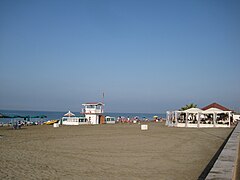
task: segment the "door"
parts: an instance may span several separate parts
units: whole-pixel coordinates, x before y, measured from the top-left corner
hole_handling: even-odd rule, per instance
[[[100,120],[99,124],[105,124],[105,117],[102,115],[99,116],[99,122]]]

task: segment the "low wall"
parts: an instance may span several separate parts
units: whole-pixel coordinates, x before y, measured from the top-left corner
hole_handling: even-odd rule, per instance
[[[206,179],[207,180],[214,180],[218,179],[225,180],[229,180],[236,179],[237,174],[236,167],[239,162],[237,162],[238,158],[239,148],[240,125],[240,123],[239,122],[233,131],[227,142],[210,171],[207,176]]]
[[[225,127],[223,128],[227,127],[231,127],[228,125],[220,124],[216,124],[215,127],[214,126],[214,124],[199,124],[199,128],[214,128],[217,127],[215,128],[220,127]],[[198,124],[194,124],[188,123],[190,124],[187,124],[187,127],[192,128],[198,128]],[[178,124],[174,124],[173,126],[180,127],[185,127],[186,125],[185,123],[176,123]]]

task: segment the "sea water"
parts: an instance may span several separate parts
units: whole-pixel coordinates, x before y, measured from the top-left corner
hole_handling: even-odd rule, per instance
[[[38,121],[44,121],[61,119],[67,111],[65,112],[44,111],[29,111],[11,110],[0,110],[0,113],[5,115],[9,115],[32,116],[36,116],[45,115],[48,117],[46,118],[33,118],[29,120],[35,122]],[[158,118],[165,118],[166,116],[165,114],[161,113],[117,113],[107,112],[103,114],[106,116],[116,117],[115,118],[117,119],[118,117],[131,118],[129,119],[136,117],[141,120],[145,119],[152,120],[154,116],[158,116]],[[0,122],[3,123],[9,123],[13,120],[10,118],[0,118]],[[84,116],[79,112],[72,112],[77,116]],[[19,120],[24,120],[20,118],[19,118]]]

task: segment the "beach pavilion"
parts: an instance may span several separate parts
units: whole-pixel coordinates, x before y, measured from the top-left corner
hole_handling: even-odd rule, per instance
[[[167,111],[166,121],[166,125],[168,126],[181,127],[198,127],[196,128],[205,127],[230,127],[231,123],[232,111],[216,103],[213,103],[201,109],[197,108],[192,108],[182,111]]]

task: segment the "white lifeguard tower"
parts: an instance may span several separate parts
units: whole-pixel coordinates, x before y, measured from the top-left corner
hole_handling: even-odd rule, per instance
[[[103,108],[104,104],[100,102],[94,102],[92,103],[87,103],[81,104],[85,107],[82,110],[82,114],[86,115],[85,116],[91,124],[104,124],[105,122],[105,118],[103,114],[104,112]]]

